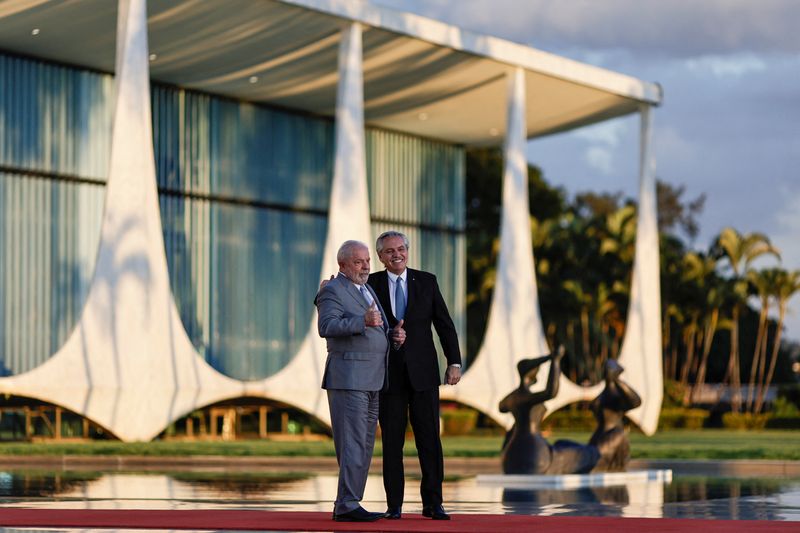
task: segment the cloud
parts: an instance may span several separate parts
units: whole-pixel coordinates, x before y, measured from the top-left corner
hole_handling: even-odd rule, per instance
[[[713,75],[719,78],[734,77],[739,78],[745,75],[762,72],[768,69],[767,64],[765,60],[751,53],[745,54],[737,54],[726,56],[704,56],[688,59],[686,65],[690,71],[709,72]]]
[[[382,0],[377,2],[394,8],[415,12],[480,32],[500,36],[547,50],[573,46],[597,49],[633,48],[643,53],[683,56],[736,53],[745,51],[794,53],[800,51],[800,32],[796,29],[800,17],[800,3],[795,0],[601,0]]]
[[[597,143],[612,147],[619,146],[621,138],[625,133],[627,129],[627,123],[620,121],[608,121],[589,127],[582,128],[576,131],[576,137],[593,143]]]
[[[587,149],[585,154],[585,158],[589,166],[590,167],[606,175],[612,174],[614,169],[613,164],[613,156],[611,151],[604,147],[594,146]]]
[[[695,246],[706,247],[723,226],[732,226],[742,232],[764,231],[783,251],[783,269],[800,269],[800,75],[800,30],[800,0],[373,0],[402,10],[411,11],[469,29],[515,41],[646,80],[657,81],[664,87],[664,102],[655,112],[653,137],[659,178],[675,185],[686,185],[686,199],[708,195]],[[527,157],[542,168],[547,180],[571,193],[584,190],[609,191],[636,197],[638,188],[639,121],[634,115],[591,127],[534,140],[528,144]],[[800,339],[800,294],[792,300],[793,314],[787,331],[789,338]]]
[[[620,144],[628,129],[628,121],[608,121],[597,125],[580,129],[575,132],[575,138],[589,143],[584,152],[584,158],[589,168],[599,172],[605,176],[613,175],[617,171],[614,160],[616,149]]]
[[[777,231],[773,234],[772,243],[781,250],[782,266],[789,271],[800,269],[800,232],[800,183],[793,188],[789,187],[782,187],[780,193],[785,200],[783,205],[778,211],[775,217],[778,227]],[[786,319],[787,334],[791,338],[797,340],[800,335],[800,293],[796,293],[789,301],[789,307]]]
[[[654,132],[654,143],[657,156],[657,161],[665,160],[670,161],[696,161],[702,157],[702,150],[699,149],[698,144],[694,143],[683,134],[681,130],[677,129],[674,125],[667,125],[661,128],[657,125]]]
[[[795,190],[785,186],[781,188],[780,196],[785,199],[783,206],[779,209],[775,217],[777,224],[777,229],[775,237],[775,243],[781,250],[782,257],[784,263],[800,268],[800,239],[797,238],[800,233],[800,183]]]

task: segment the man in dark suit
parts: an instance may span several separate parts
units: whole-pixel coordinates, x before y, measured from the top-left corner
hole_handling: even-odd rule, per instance
[[[327,390],[335,448],[339,469],[338,489],[333,518],[337,521],[360,522],[373,521],[383,517],[384,513],[368,513],[360,504],[364,491],[372,455],[377,424],[379,391],[385,387],[390,334],[394,345],[402,345],[405,337],[401,327],[390,332],[385,314],[375,294],[366,284],[370,270],[370,254],[366,245],[358,241],[346,241],[337,252],[340,274],[323,285],[315,300],[318,310],[318,334],[326,340],[328,352],[322,384],[322,388]]]
[[[448,364],[444,379],[447,384],[455,385],[461,378],[461,358],[456,331],[434,274],[406,268],[409,245],[407,237],[400,232],[388,231],[377,238],[376,249],[378,257],[387,270],[370,274],[368,283],[374,290],[388,318],[389,326],[405,330],[405,343],[392,343],[389,358],[389,386],[380,396],[379,419],[382,433],[384,486],[387,500],[387,519],[400,519],[404,493],[403,447],[409,415],[416,442],[422,475],[420,490],[423,504],[423,515],[438,520],[448,520],[449,516],[442,507],[443,457],[439,429],[439,387],[441,383],[437,352],[433,340],[431,326],[435,327]]]

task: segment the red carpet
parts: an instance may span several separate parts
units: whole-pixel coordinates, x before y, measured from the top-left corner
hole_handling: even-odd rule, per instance
[[[676,532],[728,533],[737,531],[758,532],[799,532],[799,522],[745,521],[587,517],[544,517],[509,515],[453,515],[452,521],[434,521],[413,515],[398,521],[381,520],[370,524],[360,524],[333,522],[329,513],[311,512],[281,512],[242,510],[96,510],[0,508],[0,526],[11,527],[179,529],[318,531],[415,532],[445,533],[450,532],[523,533],[613,532],[617,533]]]

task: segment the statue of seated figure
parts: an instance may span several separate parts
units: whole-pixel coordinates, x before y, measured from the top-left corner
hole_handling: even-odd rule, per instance
[[[540,425],[546,413],[544,402],[554,397],[558,391],[560,372],[560,362],[564,355],[564,351],[562,347],[555,355],[523,360],[517,364],[517,370],[520,377],[520,385],[499,403],[499,411],[512,413],[515,420],[514,427],[507,433],[502,452],[503,471],[507,474],[559,474],[586,473],[592,470],[600,456],[597,447],[564,440],[560,440],[551,446],[540,433]],[[545,391],[531,392],[528,388],[535,382],[539,366],[548,360],[552,361]]]
[[[625,413],[641,405],[641,398],[629,385],[619,378],[624,369],[617,361],[609,359],[605,364],[605,388],[592,402],[590,407],[597,420],[597,427],[588,444],[595,446],[601,455],[593,471],[598,472],[614,472],[625,471],[630,455],[630,447],[627,435],[624,428],[624,421]]]

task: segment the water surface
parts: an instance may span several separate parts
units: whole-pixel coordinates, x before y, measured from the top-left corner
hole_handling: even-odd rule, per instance
[[[336,475],[318,475],[306,472],[272,474],[263,472],[61,472],[25,469],[0,471],[0,501],[5,506],[96,509],[258,509],[270,510],[330,511],[336,491]],[[447,479],[443,487],[446,508],[452,513],[465,513],[692,518],[713,519],[800,521],[800,478],[729,478],[676,475],[671,482],[636,482],[607,487],[595,487],[569,490],[510,488],[481,482],[474,477]],[[370,510],[384,510],[385,504],[381,477],[369,476],[363,505]],[[404,513],[419,513],[421,509],[417,480],[409,478],[406,484]]]

